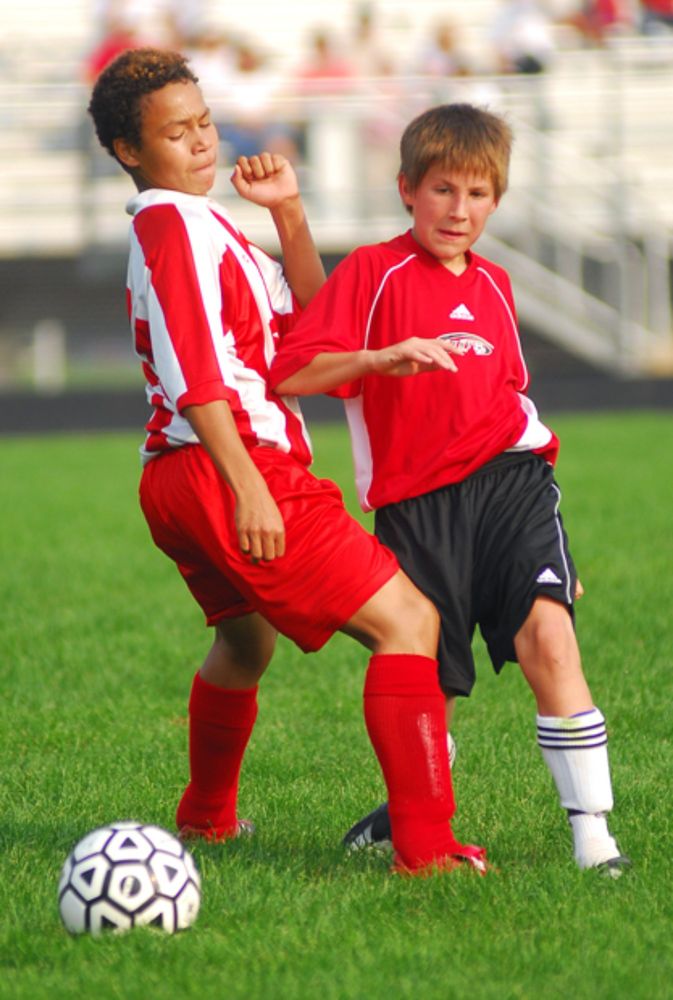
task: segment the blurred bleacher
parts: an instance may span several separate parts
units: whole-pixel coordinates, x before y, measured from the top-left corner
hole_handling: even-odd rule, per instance
[[[308,96],[287,85],[274,96],[268,113],[273,120],[300,122],[304,139],[299,169],[312,226],[321,251],[334,260],[356,244],[388,238],[409,223],[396,194],[397,140],[404,125],[420,110],[442,101],[467,100],[486,104],[509,115],[516,134],[510,189],[477,249],[510,270],[523,326],[595,367],[624,377],[673,375],[673,329],[671,315],[671,262],[673,255],[673,36],[647,39],[630,30],[617,35],[601,48],[585,46],[569,28],[557,25],[557,52],[545,73],[496,75],[488,63],[488,28],[498,0],[415,2],[377,4],[383,40],[403,69],[393,76],[362,78],[341,93]],[[0,319],[0,388],[46,371],[45,386],[57,385],[63,339],[83,356],[99,353],[104,369],[118,364],[112,337],[126,353],[123,305],[106,314],[108,289],[122,279],[127,227],[123,205],[131,193],[130,181],[95,145],[85,111],[89,88],[83,78],[83,64],[95,41],[93,0],[25,0],[3,5],[0,24],[0,275],[4,275]],[[332,0],[325,18],[309,3],[254,3],[254,24],[244,30],[272,50],[274,71],[290,80],[309,30],[328,19],[331,30],[346,35],[357,3],[348,0]],[[471,72],[461,77],[424,77],[404,72],[408,51],[419,48],[425,31],[441,15],[456,22]],[[225,146],[215,197],[227,203],[248,234],[273,251],[275,236],[264,212],[235,198],[228,183],[227,150]],[[235,28],[232,6],[220,0],[203,0],[211,27]],[[225,119],[236,110],[226,95],[209,99],[217,118]]]

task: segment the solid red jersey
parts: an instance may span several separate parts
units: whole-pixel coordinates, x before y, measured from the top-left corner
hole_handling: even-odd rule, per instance
[[[386,243],[359,248],[342,261],[283,342],[271,369],[272,386],[308,364],[317,354],[382,348],[413,336],[450,339],[459,350],[457,373],[440,371],[402,378],[374,375],[339,387],[333,394],[343,397],[351,433],[357,485],[361,505],[367,510],[410,498],[464,479],[488,461],[508,449],[535,450],[554,462],[559,441],[539,420],[534,404],[524,393],[528,383],[509,278],[503,269],[471,252],[467,254],[467,269],[458,277],[418,244],[410,231]]]
[[[136,349],[146,378],[148,399],[153,408],[142,453],[143,461],[176,447],[198,441],[183,413],[186,407],[222,399],[230,405],[240,435],[248,450],[261,445],[280,449],[307,466],[311,459],[309,438],[295,398],[278,396],[268,388],[268,372],[278,342],[295,321],[300,311],[278,263],[246,240],[223,208],[208,198],[167,190],[151,189],[134,196],[126,208],[133,215],[127,283],[127,302]]]

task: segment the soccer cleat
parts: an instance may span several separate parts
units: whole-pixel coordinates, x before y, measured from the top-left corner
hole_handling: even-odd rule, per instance
[[[240,837],[252,837],[256,831],[255,823],[246,819],[237,819],[235,830],[219,832],[213,827],[203,828],[193,826],[186,824],[180,827],[177,835],[181,841],[205,840],[214,843],[221,843],[231,839],[236,839]]]
[[[387,803],[383,803],[369,814],[352,826],[342,839],[342,845],[353,852],[368,847],[381,850],[392,850],[392,835]],[[453,769],[457,750],[455,742],[451,734],[447,732],[447,745],[450,765]]]
[[[387,802],[381,805],[351,827],[342,840],[342,845],[351,851],[357,851],[367,847],[371,847],[381,850],[392,850],[392,838],[390,821]]]
[[[237,830],[236,837],[251,837],[255,835],[256,831],[256,827],[253,821],[246,819],[237,819]]]
[[[458,845],[456,853],[442,857],[422,866],[415,868],[410,868],[402,863],[397,854],[394,856],[393,865],[391,869],[392,873],[406,876],[426,878],[438,874],[450,872],[466,865],[474,869],[479,875],[484,876],[490,868],[486,855],[486,849],[472,845]]]
[[[633,866],[631,861],[626,855],[619,855],[593,867],[605,877],[616,879],[620,878],[629,867]]]

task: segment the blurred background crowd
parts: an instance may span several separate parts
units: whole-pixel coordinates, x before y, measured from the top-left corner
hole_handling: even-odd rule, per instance
[[[550,63],[558,44],[603,46],[616,34],[635,32],[647,36],[661,35],[673,29],[673,0],[497,0],[487,3],[400,4],[362,0],[330,6],[329,13],[321,14],[310,8],[310,15],[297,18],[297,7],[309,8],[308,4],[283,5],[286,18],[298,25],[291,50],[280,51],[264,24],[265,4],[250,4],[243,18],[229,3],[210,0],[91,0],[91,36],[93,43],[85,58],[85,73],[90,80],[112,56],[125,48],[147,44],[173,47],[189,52],[215,91],[256,79],[295,89],[313,91],[368,77],[428,75],[437,76],[478,73],[542,72]],[[470,50],[460,28],[479,23],[482,44],[478,53]],[[263,23],[254,17],[258,8]]]
[[[400,131],[414,115],[440,101],[469,100],[507,114],[516,132],[510,190],[491,223],[482,251],[511,270],[524,323],[593,363],[618,372],[673,372],[671,301],[673,243],[673,0],[334,0],[322,5],[301,0],[256,0],[236,5],[226,0],[6,0],[0,15],[0,280],[0,390],[21,380],[44,386],[64,384],[73,369],[72,358],[95,354],[107,362],[124,350],[122,312],[113,312],[107,295],[117,294],[126,246],[128,179],[97,145],[86,111],[92,81],[109,60],[127,47],[151,45],[180,49],[189,56],[220,131],[221,168],[214,196],[230,205],[251,237],[266,246],[273,238],[264,213],[235,199],[228,178],[234,158],[266,148],[289,156],[298,170],[318,246],[330,263],[359,243],[388,238],[405,223],[395,186]]]
[[[97,0],[92,7],[92,46],[84,57],[83,76],[90,83],[109,59],[125,48],[147,44],[177,48],[187,53],[210,101],[220,108],[220,134],[231,159],[264,148],[277,149],[299,160],[306,149],[298,108],[285,109],[286,121],[278,121],[277,102],[290,99],[332,95],[344,97],[371,87],[376,98],[384,87],[394,94],[394,82],[426,77],[441,81],[470,78],[474,85],[462,91],[479,99],[494,99],[496,85],[486,79],[511,74],[540,74],[552,67],[558,51],[578,47],[602,48],[618,36],[660,37],[673,30],[673,0],[501,0],[489,3],[388,4],[355,0],[340,12],[333,6],[323,15],[308,4],[285,6],[285,16],[298,26],[276,43],[273,31],[266,30],[264,5],[250,4],[243,19],[228,4],[202,0]],[[367,139],[394,142],[396,129],[387,130],[379,115],[373,116]],[[296,22],[296,7],[311,8],[310,18]]]

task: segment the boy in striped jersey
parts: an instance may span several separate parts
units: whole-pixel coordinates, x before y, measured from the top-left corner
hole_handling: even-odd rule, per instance
[[[608,830],[606,815],[613,805],[604,716],[594,704],[584,676],[573,625],[577,580],[559,510],[560,494],[552,473],[559,441],[541,421],[526,391],[528,382],[509,279],[503,270],[471,250],[507,187],[512,132],[503,118],[469,105],[443,105],[418,116],[406,129],[401,142],[400,197],[414,220],[411,230],[385,243],[359,248],[341,263],[282,346],[273,364],[272,383],[278,392],[300,394],[327,391],[344,398],[352,440],[358,490],[363,509],[376,511],[376,535],[397,554],[403,568],[441,612],[439,667],[450,723],[456,696],[469,696],[475,679],[471,640],[478,624],[497,673],[507,660],[518,661],[537,701],[537,739],[574,832],[574,857],[580,868],[600,868],[617,877],[628,863]],[[344,842],[356,847],[390,837],[390,824],[385,805],[351,828]],[[437,343],[446,345],[458,363],[435,353]]]
[[[180,54],[144,48],[122,54],[103,71],[94,87],[89,109],[100,141],[132,177],[138,191],[128,204],[131,226],[127,298],[136,351],[141,361],[152,411],[142,452],[141,504],[156,545],[174,560],[215,634],[214,642],[193,682],[190,703],[190,781],[176,810],[180,834],[221,840],[248,829],[236,812],[239,771],[257,713],[257,684],[272,656],[277,630],[291,637],[304,651],[318,650],[337,629],[357,639],[372,652],[363,691],[367,727],[382,768],[395,825],[396,871],[450,870],[464,862],[483,873],[485,851],[456,841],[450,823],[454,808],[436,656],[439,623],[435,609],[402,572],[394,556],[347,514],[337,487],[310,474],[310,444],[296,400],[275,395],[267,379],[276,348],[325,277],[306,222],[294,172],[284,157],[265,154],[237,162],[231,181],[240,195],[270,210],[283,252],[283,268],[245,238],[225,210],[208,198],[216,172],[217,135],[196,79]]]

